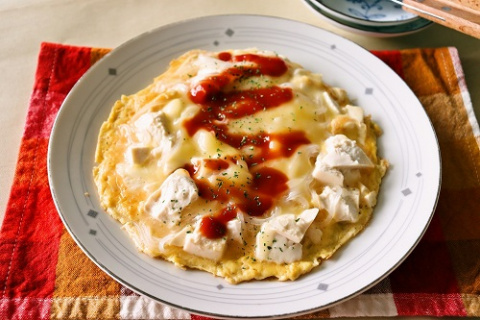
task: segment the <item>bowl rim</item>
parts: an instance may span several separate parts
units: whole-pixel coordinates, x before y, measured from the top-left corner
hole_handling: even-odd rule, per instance
[[[365,35],[381,37],[389,37],[406,35],[417,32],[433,24],[432,21],[419,17],[408,23],[396,25],[371,26],[357,23],[343,19],[315,5],[314,0],[304,0],[305,3],[313,10],[328,22],[333,24],[338,27],[353,32]]]

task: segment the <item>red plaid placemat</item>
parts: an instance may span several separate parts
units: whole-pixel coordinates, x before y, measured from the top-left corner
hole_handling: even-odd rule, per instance
[[[50,131],[57,112],[64,98],[81,75],[109,50],[45,43],[41,47],[35,81],[12,189],[0,236],[0,319],[204,319],[198,316],[157,303],[138,295],[123,287],[100,270],[82,253],[63,226],[53,203],[48,185],[46,158]],[[440,199],[432,222],[426,234],[407,260],[387,278],[367,292],[330,309],[300,317],[305,318],[355,316],[480,316],[480,133],[473,111],[457,51],[453,48],[437,48],[374,52],[402,77],[419,98],[430,117],[437,133],[442,154],[443,179]]]

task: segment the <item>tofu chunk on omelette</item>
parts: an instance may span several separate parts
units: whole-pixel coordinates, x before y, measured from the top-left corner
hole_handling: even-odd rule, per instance
[[[313,73],[277,53],[252,48],[217,52],[192,50],[171,61],[170,66],[146,88],[134,94],[120,97],[100,130],[93,173],[101,204],[107,213],[118,221],[140,251],[152,257],[169,261],[181,268],[205,270],[232,283],[271,278],[294,280],[312,270],[367,226],[375,206],[382,179],[388,168],[388,162],[377,154],[377,141],[381,130],[361,108],[351,103],[345,90],[325,84],[321,75]]]

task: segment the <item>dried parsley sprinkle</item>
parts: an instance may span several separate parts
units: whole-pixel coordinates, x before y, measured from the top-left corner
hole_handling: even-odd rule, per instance
[[[242,147],[247,141],[247,137],[245,136],[243,136],[241,141],[240,144]]]

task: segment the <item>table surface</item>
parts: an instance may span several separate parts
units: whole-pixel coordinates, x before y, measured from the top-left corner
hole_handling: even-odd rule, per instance
[[[0,86],[1,101],[0,106],[0,151],[3,155],[0,159],[0,221],[2,221],[12,182],[35,73],[40,43],[44,41],[76,45],[113,48],[144,32],[176,21],[209,15],[238,13],[272,15],[301,21],[327,29],[355,42],[368,49],[373,50],[452,46],[458,48],[473,103],[474,111],[478,119],[480,115],[480,49],[480,40],[439,25],[434,25],[420,32],[405,36],[390,38],[375,38],[351,33],[337,28],[324,20],[301,0],[197,0],[188,2],[173,0],[1,0],[0,5]]]

